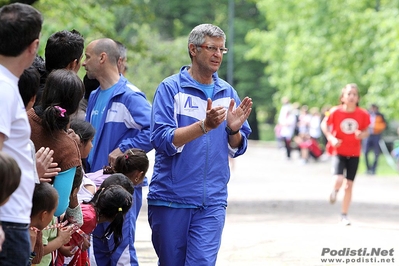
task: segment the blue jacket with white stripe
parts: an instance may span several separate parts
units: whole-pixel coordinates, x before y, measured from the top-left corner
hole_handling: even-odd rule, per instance
[[[153,148],[150,142],[150,127],[151,105],[147,100],[144,94],[136,87],[127,81],[127,79],[121,75],[119,80],[109,101],[106,110],[103,115],[100,129],[96,131],[97,143],[94,143],[91,153],[93,153],[93,161],[88,166],[87,172],[94,172],[108,165],[108,154],[118,147],[123,153],[130,148],[140,148],[147,152]],[[100,91],[100,87],[90,94],[86,115],[86,121],[90,121],[92,111]]]
[[[166,203],[171,203],[200,207],[215,205],[227,205],[227,186],[230,176],[228,156],[235,157],[243,154],[246,150],[249,136],[251,130],[247,121],[243,125],[240,130],[242,137],[242,145],[234,150],[228,145],[228,135],[225,129],[226,121],[208,133],[180,147],[176,147],[173,143],[174,133],[177,128],[190,125],[206,117],[207,97],[187,71],[188,67],[184,65],[179,73],[171,76],[162,81],[158,87],[154,97],[151,122],[151,141],[156,151],[155,158],[154,170],[149,189],[148,198],[149,202],[160,201]],[[237,107],[241,102],[237,93],[231,85],[218,77],[217,73],[213,73],[213,79],[214,85],[213,106],[223,106],[228,110],[230,99],[234,99]]]

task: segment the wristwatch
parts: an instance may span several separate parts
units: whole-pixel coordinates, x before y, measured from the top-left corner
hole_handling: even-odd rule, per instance
[[[239,131],[240,130],[234,131],[228,126],[226,126],[225,129],[229,136],[230,135],[234,135],[238,133]]]

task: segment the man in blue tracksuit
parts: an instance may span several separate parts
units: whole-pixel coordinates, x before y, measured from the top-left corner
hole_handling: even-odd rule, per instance
[[[158,86],[153,103],[151,123],[151,141],[156,150],[154,172],[149,186],[148,203],[148,218],[152,233],[152,242],[159,260],[159,265],[165,266],[202,265],[215,265],[225,220],[227,201],[227,186],[230,176],[228,156],[235,157],[243,154],[247,147],[247,139],[251,129],[246,121],[252,109],[252,100],[246,96],[241,102],[235,90],[226,82],[218,77],[217,71],[227,50],[225,46],[225,34],[219,27],[209,24],[203,24],[194,28],[190,34],[188,42],[188,51],[193,65],[182,67],[179,73],[167,78]]]
[[[91,79],[97,79],[100,84],[99,88],[91,93],[88,103],[86,118],[97,130],[93,142],[93,148],[88,156],[86,172],[94,172],[113,162],[117,156],[122,155],[128,148],[139,148],[149,152],[152,148],[150,141],[150,124],[151,106],[143,93],[130,83],[120,74],[118,69],[119,49],[115,41],[111,39],[99,39],[92,42],[87,46],[85,54],[86,58],[82,64],[86,71],[87,77]],[[137,258],[134,246],[136,220],[142,204],[142,192],[141,187],[135,187],[134,196],[134,204],[125,217],[123,228],[123,241],[113,253],[114,245],[111,237],[109,240],[102,238],[108,224],[99,224],[93,232],[93,246],[95,261],[92,261],[92,265],[138,265]]]

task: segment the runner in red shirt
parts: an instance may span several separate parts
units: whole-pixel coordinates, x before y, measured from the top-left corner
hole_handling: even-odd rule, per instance
[[[333,191],[330,196],[330,203],[335,203],[337,194],[342,185],[345,177],[346,180],[344,188],[344,196],[342,204],[342,209],[341,222],[345,225],[351,225],[347,215],[352,195],[352,188],[358,167],[359,161],[359,157],[361,153],[361,139],[368,137],[368,127],[370,123],[370,117],[367,111],[358,106],[359,99],[358,88],[356,84],[347,84],[343,89],[340,97],[341,105],[331,108],[328,115],[322,121],[321,127],[328,141],[327,150],[333,157],[333,165],[335,182]],[[343,174],[346,169],[346,175]]]

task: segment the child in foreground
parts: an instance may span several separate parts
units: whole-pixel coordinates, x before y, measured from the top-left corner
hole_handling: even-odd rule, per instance
[[[133,266],[137,261],[136,251],[134,246],[135,236],[136,221],[140,208],[140,202],[135,201],[131,209],[127,214],[123,227],[124,236],[119,246],[115,249],[115,244],[113,239],[101,239],[93,237],[93,252],[91,252],[91,261],[99,266],[112,265],[118,265],[126,261],[130,261]],[[111,178],[117,173],[125,175],[135,187],[140,186],[143,181],[149,166],[149,161],[144,150],[133,148],[128,150],[122,155],[116,158],[115,165],[111,167],[107,167],[103,170],[87,175],[97,184],[101,184],[101,186],[106,186],[112,184],[113,180]],[[103,223],[98,225],[92,234],[100,236],[104,234],[107,224]],[[134,192],[136,194],[136,188]]]
[[[76,251],[71,261],[66,265],[72,265],[81,266],[90,265],[87,249],[81,247],[85,237],[87,241],[97,224],[108,222],[109,223],[103,235],[100,235],[101,239],[106,239],[112,237],[117,247],[121,241],[122,237],[122,228],[125,214],[128,212],[132,205],[132,193],[119,185],[114,185],[106,187],[101,187],[99,188],[90,202],[83,202],[81,205],[83,216],[83,224],[79,230],[73,235],[73,239],[69,243]],[[63,265],[63,259],[60,255],[57,262],[57,265]]]
[[[42,233],[43,229],[49,230],[51,228],[46,228],[53,218],[56,208],[58,204],[58,194],[53,186],[46,182],[40,183],[35,185],[35,187],[32,202],[31,220],[30,227],[30,233],[32,249],[31,258],[30,263],[39,263],[43,256],[44,251],[43,248]],[[68,239],[70,235],[68,237],[68,231],[64,233],[60,233],[60,235],[64,234],[63,239]]]

